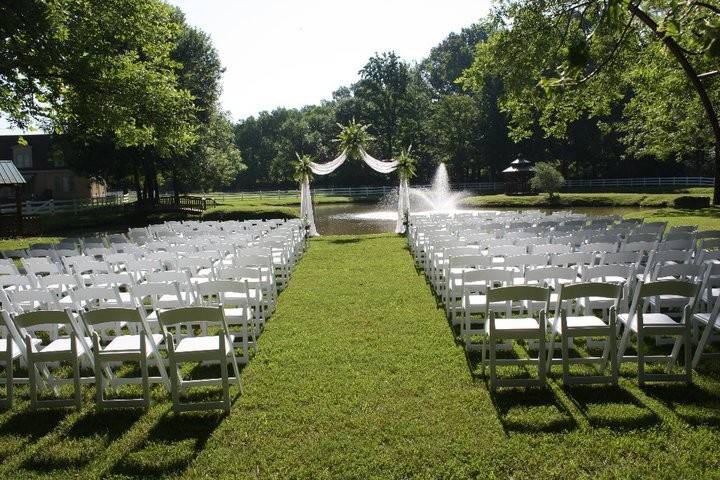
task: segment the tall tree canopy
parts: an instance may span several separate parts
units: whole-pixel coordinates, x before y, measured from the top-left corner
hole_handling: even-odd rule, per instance
[[[714,108],[718,94],[717,83],[711,79],[717,74],[719,8],[712,2],[664,2],[628,0],[553,1],[525,0],[500,2],[497,15],[507,26],[478,47],[473,65],[464,75],[464,85],[470,89],[481,90],[488,74],[501,78],[506,88],[500,106],[511,115],[512,134],[515,139],[528,138],[538,125],[547,136],[569,141],[568,129],[573,122],[592,118],[605,133],[618,132],[627,148],[625,155],[697,163],[699,158],[715,158],[715,176],[719,175],[720,128]],[[716,181],[715,203],[720,202],[720,181]]]

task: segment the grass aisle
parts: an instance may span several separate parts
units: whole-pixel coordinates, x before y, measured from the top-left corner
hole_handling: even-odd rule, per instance
[[[275,315],[260,342],[261,352],[244,371],[247,389],[227,420],[219,426],[187,473],[190,477],[209,476],[248,478],[349,478],[464,477],[532,478],[615,477],[696,478],[717,475],[718,457],[711,453],[720,440],[717,430],[720,420],[717,375],[698,377],[698,387],[660,387],[640,391],[631,373],[620,389],[601,387],[563,391],[556,376],[547,392],[506,391],[492,399],[482,378],[474,378],[461,348],[455,344],[442,310],[438,310],[422,275],[416,273],[403,239],[394,236],[329,237],[313,241],[281,299]]]
[[[458,346],[422,275],[415,271],[403,239],[393,236],[326,237],[311,242],[259,343],[260,351],[243,371],[246,394],[238,398],[228,418],[213,412],[172,416],[168,395],[156,387],[151,411],[95,411],[92,388],[86,388],[83,410],[29,412],[25,391],[13,411],[0,412],[0,478],[273,478],[352,479],[379,478],[720,478],[720,460],[716,453],[720,438],[720,369],[717,362],[706,362],[693,387],[673,386],[637,387],[634,366],[624,366],[620,389],[606,387],[563,389],[556,369],[547,390],[506,390],[491,397],[475,366],[468,366],[462,347]]]
[[[229,419],[220,426],[190,470],[190,475],[227,475],[271,477],[357,478],[423,475],[433,476],[463,469],[462,463],[483,448],[485,441],[500,441],[504,435],[486,390],[474,388],[463,356],[453,343],[452,337],[422,277],[417,275],[402,239],[378,236],[324,238],[313,241],[281,298],[274,316],[260,342],[260,352],[245,370],[246,394],[236,404]]]

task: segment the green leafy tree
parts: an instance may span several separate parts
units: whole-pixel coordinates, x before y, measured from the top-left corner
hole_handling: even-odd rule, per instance
[[[500,3],[498,14],[511,26],[496,34],[477,50],[475,62],[464,76],[466,86],[477,88],[488,73],[501,77],[506,89],[501,105],[512,117],[512,134],[515,139],[528,138],[537,124],[548,136],[563,139],[572,123],[587,118],[593,118],[622,135],[622,141],[631,148],[629,153],[659,155],[665,158],[698,157],[698,149],[708,152],[707,157],[714,157],[716,176],[720,175],[720,130],[715,109],[718,88],[709,79],[717,74],[717,44],[720,8],[707,2],[594,0],[583,2],[529,0]],[[625,126],[610,121],[619,107],[623,114]],[[694,117],[676,128],[670,118]],[[716,181],[715,199],[720,202],[720,181]],[[696,145],[689,153],[684,148],[691,144]]]
[[[538,162],[534,168],[534,173],[530,181],[531,186],[534,190],[545,193],[551,198],[553,198],[565,184],[565,180],[563,176],[556,167],[556,166],[548,162]]]

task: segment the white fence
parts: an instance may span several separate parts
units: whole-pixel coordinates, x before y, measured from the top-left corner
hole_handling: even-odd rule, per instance
[[[136,198],[135,194],[126,194],[124,195],[115,195],[103,197],[83,199],[60,200],[30,201],[24,201],[22,206],[24,215],[41,215],[68,212],[76,213],[80,211],[101,207],[121,205],[127,203],[134,202]],[[0,213],[15,213],[16,209],[15,203],[8,203],[4,204],[0,204]]]
[[[632,188],[704,187],[711,187],[715,184],[713,177],[642,177],[640,178],[589,179],[572,179],[566,181],[566,190],[585,189]],[[361,186],[357,187],[314,188],[312,193],[318,195],[353,197],[353,198],[380,197],[389,193],[397,188],[393,186],[380,186],[374,187]],[[223,193],[208,194],[208,197],[221,201],[228,199],[278,199],[286,197],[300,195],[298,190],[278,190]],[[504,191],[504,182],[474,182],[452,184],[454,190],[464,190],[475,193],[499,193]],[[429,188],[431,185],[411,185],[415,188]]]
[[[571,179],[566,181],[565,190],[589,189],[638,188],[713,187],[714,181],[713,177],[642,177],[638,178],[590,179]],[[23,213],[30,215],[52,214],[62,212],[77,212],[93,208],[125,204],[136,201],[136,194],[123,194],[119,193],[101,198],[64,200],[30,201],[23,202]],[[374,198],[381,197],[396,190],[396,186],[361,186],[353,187],[319,188],[313,189],[313,194],[320,195],[359,198]],[[277,199],[299,196],[299,190],[270,190],[246,192],[216,193],[204,195],[207,197],[221,202],[232,199]],[[504,191],[504,182],[475,182],[453,184],[454,190],[464,190],[475,193],[499,193]],[[15,213],[14,203],[0,204],[0,213]],[[431,185],[412,185],[416,188],[429,188]]]

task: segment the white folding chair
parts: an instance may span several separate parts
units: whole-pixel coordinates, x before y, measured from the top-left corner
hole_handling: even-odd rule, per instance
[[[547,366],[549,371],[554,360],[554,338],[559,335],[561,340],[563,383],[568,384],[608,383],[616,385],[618,380],[618,366],[616,344],[616,314],[623,291],[623,284],[589,282],[561,285],[554,318],[550,326],[550,335]],[[571,358],[569,343],[580,337],[589,339],[593,337],[605,337],[606,342],[601,356],[588,356],[580,358]],[[591,299],[603,299],[613,303],[602,318],[595,315],[591,309],[587,308],[572,315],[576,302],[584,298],[587,306]],[[570,374],[570,364],[598,364],[599,375],[574,376]],[[608,360],[611,365],[610,375],[604,375]]]
[[[232,363],[234,378],[242,394],[242,384],[233,346],[234,341],[226,322],[222,306],[215,307],[187,307],[159,312],[159,320],[165,336],[170,368],[171,390],[173,401],[173,409],[175,413],[195,410],[222,409],[229,414],[231,405],[227,364]],[[214,378],[184,380],[179,368],[182,363],[216,361],[220,363],[221,378]],[[181,401],[180,393],[189,387],[198,386],[213,385],[222,384],[222,401],[185,403]],[[180,325],[198,323],[214,324],[219,327],[219,333],[215,335],[190,337],[183,337],[176,342],[171,330],[179,328]]]
[[[164,383],[169,390],[169,382],[163,360],[159,353],[159,345],[165,340],[162,334],[153,334],[146,323],[144,310],[140,307],[134,308],[125,308],[111,307],[82,312],[81,319],[92,339],[96,393],[96,402],[99,409],[108,408],[141,406],[147,409],[150,404],[150,380]],[[142,398],[126,399],[109,399],[105,397],[106,384],[110,389],[120,385],[141,383],[143,392]],[[118,377],[112,369],[114,362],[138,362],[141,370],[141,378]],[[126,334],[116,335],[107,345],[102,345],[97,329],[115,329],[119,331],[123,325],[134,324],[139,334]],[[148,373],[148,361],[153,356],[161,376],[151,378]]]
[[[510,286],[488,289],[486,299],[486,334],[488,338],[489,348],[490,389],[494,391],[500,386],[545,386],[546,377],[545,354],[545,341],[546,331],[545,316],[549,305],[550,289],[536,286]],[[497,340],[515,340],[515,339],[538,340],[538,357],[534,359],[529,357],[520,359],[497,359]],[[497,375],[497,365],[524,365],[527,364],[537,364],[537,378],[526,379],[510,378],[500,379]],[[498,317],[494,309],[489,306],[499,302],[505,303],[505,317]],[[513,312],[519,305],[521,309],[521,317],[513,318]],[[533,305],[544,305],[539,309],[534,309]],[[522,305],[528,306],[523,309]]]
[[[70,311],[35,311],[12,316],[11,319],[20,337],[24,343],[24,349],[29,375],[31,409],[35,410],[39,408],[65,406],[74,406],[79,409],[82,405],[80,368],[81,359],[85,359],[89,365],[93,365],[92,353],[87,348],[91,339],[84,337],[81,327],[77,325]],[[73,372],[72,382],[74,389],[73,399],[60,399],[38,400],[38,389],[43,387],[46,382],[42,381],[41,367],[47,368],[48,363],[69,361]],[[54,339],[48,345],[42,345],[37,342],[37,332],[55,330],[59,324],[67,331],[67,336]],[[47,381],[51,387],[55,387],[64,382],[49,375]]]
[[[618,351],[619,362],[636,360],[638,364],[638,378],[641,385],[648,381],[681,381],[692,384],[691,348],[692,342],[692,320],[700,286],[697,282],[681,280],[665,280],[645,283],[641,281],[635,288],[635,292],[629,312],[618,315],[618,320],[624,329]],[[663,295],[670,295],[676,298],[683,297],[685,301],[680,314],[674,318],[666,313],[644,313],[644,302],[653,297],[659,297]],[[646,355],[645,338],[653,336],[674,336],[676,340],[669,355]],[[646,362],[661,362],[666,364],[666,373],[646,374],[645,369]],[[681,348],[684,348],[684,374],[674,374],[670,373],[675,364]],[[625,353],[630,344],[631,334],[637,337],[637,356],[626,356]]]

